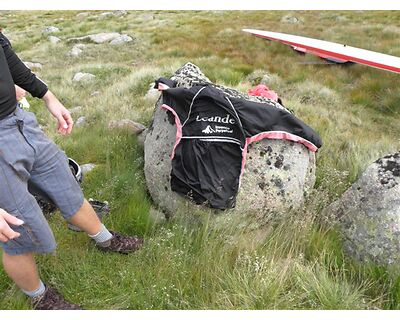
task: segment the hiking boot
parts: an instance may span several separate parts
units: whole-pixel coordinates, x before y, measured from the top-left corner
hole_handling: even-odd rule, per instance
[[[31,298],[31,302],[34,310],[83,310],[79,305],[71,303],[65,300],[61,294],[55,289],[51,287],[47,286],[45,292],[41,295],[37,297]]]
[[[113,236],[111,239],[100,244],[96,242],[96,247],[100,250],[107,252],[116,252],[126,254],[133,252],[139,249],[142,245],[144,241],[143,238],[136,236],[125,236],[113,231],[109,231]]]

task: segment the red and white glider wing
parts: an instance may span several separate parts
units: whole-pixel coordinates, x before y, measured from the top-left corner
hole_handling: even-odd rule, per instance
[[[398,73],[400,73],[400,58],[398,57],[367,50],[336,43],[315,39],[305,37],[273,32],[251,29],[243,29],[244,32],[250,33],[256,36],[271,40],[275,40],[296,48],[301,48],[302,52],[312,53],[321,57],[337,59],[339,61],[350,61],[373,67]]]

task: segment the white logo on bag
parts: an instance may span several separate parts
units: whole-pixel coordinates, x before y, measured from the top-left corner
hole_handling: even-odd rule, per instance
[[[210,134],[215,132],[215,130],[210,127],[212,126],[208,125],[204,130],[202,130],[203,133]]]
[[[233,129],[229,128],[231,127],[221,126],[215,126],[215,132],[220,133],[233,133]]]
[[[217,133],[233,133],[233,129],[229,128],[230,127],[220,126],[215,126],[215,128],[212,128],[211,125],[208,125],[202,132],[206,134]]]
[[[228,114],[224,117],[219,116],[205,117],[201,117],[198,115],[197,114],[196,121],[213,122],[228,124],[234,124],[236,123],[235,119],[232,118],[231,119],[229,114]]]

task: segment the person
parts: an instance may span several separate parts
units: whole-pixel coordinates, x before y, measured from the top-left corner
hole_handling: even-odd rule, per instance
[[[125,236],[109,230],[102,224],[89,202],[85,199],[78,183],[70,170],[66,156],[41,130],[34,114],[17,107],[17,100],[24,96],[26,90],[34,97],[41,98],[49,111],[58,121],[58,132],[63,135],[71,134],[74,122],[69,112],[49,89],[46,84],[27,68],[14,52],[8,39],[0,32],[0,182],[0,242],[3,250],[2,259],[5,272],[30,299],[34,309],[81,309],[79,305],[66,301],[56,289],[44,284],[40,278],[34,255],[38,253],[49,253],[54,251],[56,247],[54,236],[33,195],[28,192],[27,183],[31,183],[48,195],[57,206],[65,219],[70,223],[86,232],[94,240],[96,248],[108,252],[131,253],[142,247],[143,239],[136,236]]]

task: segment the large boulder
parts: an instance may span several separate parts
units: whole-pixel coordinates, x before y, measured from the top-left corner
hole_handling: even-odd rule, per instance
[[[256,215],[264,221],[271,219],[283,217],[290,210],[299,208],[303,204],[305,199],[313,187],[315,182],[315,153],[311,152],[301,144],[280,140],[269,140],[265,139],[249,145],[245,170],[242,178],[240,190],[237,197],[236,210],[243,212],[248,212]]]
[[[328,207],[326,213],[337,219],[343,236],[345,250],[355,259],[363,262],[370,261],[384,265],[399,265],[400,261],[400,152],[379,159],[369,166],[357,181],[335,202]]]
[[[150,194],[153,200],[165,213],[169,217],[180,208],[187,205],[187,200],[171,190],[170,183],[171,161],[170,157],[175,141],[176,129],[173,120],[168,118],[168,114],[160,108],[161,104],[161,97],[156,106],[153,121],[146,135],[144,146],[144,152],[145,162],[144,167],[146,183]]]
[[[241,186],[237,199],[235,211],[249,213],[267,219],[281,215],[281,212],[300,207],[303,203],[307,192],[313,187],[315,180],[315,155],[302,145],[282,140],[264,140],[251,144],[248,150],[247,161],[244,174],[242,178]],[[156,105],[152,123],[147,133],[144,145],[145,157],[145,176],[148,189],[155,203],[168,215],[172,215],[181,208],[191,209],[194,205],[190,201],[171,190],[170,183],[171,161],[170,157],[175,141],[176,129],[173,118],[166,112],[160,109],[162,102],[160,97]],[[239,97],[249,100],[259,102],[271,101],[266,98],[250,96],[233,89],[213,84],[201,71],[197,66],[188,63],[175,72],[173,78],[179,87],[189,87],[199,84],[208,83],[221,90],[230,97]],[[276,106],[286,110],[283,106],[276,104]]]

